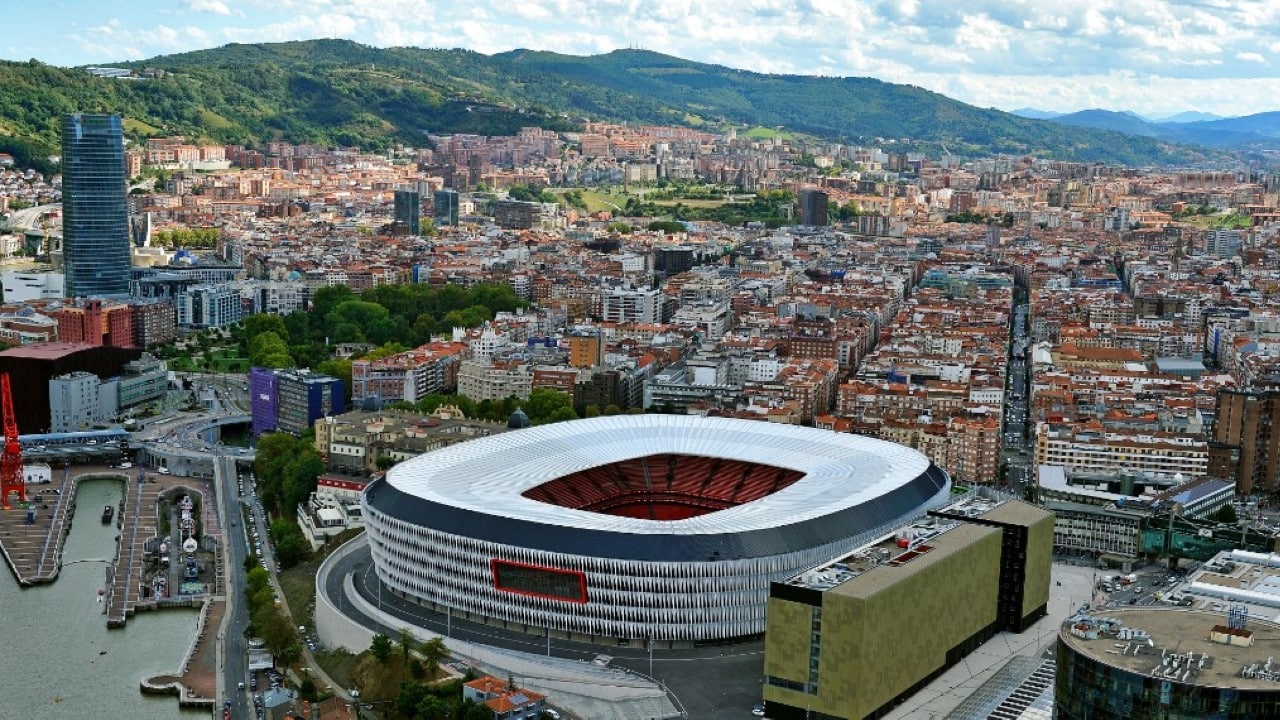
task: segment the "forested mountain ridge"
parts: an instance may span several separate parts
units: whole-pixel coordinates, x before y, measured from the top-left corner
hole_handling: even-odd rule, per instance
[[[941,148],[956,154],[1005,153],[1128,164],[1183,164],[1205,159],[1204,151],[1158,140],[1091,128],[1068,127],[965,104],[920,88],[868,79],[763,74],[694,62],[642,50],[621,50],[585,57],[521,50],[489,56],[458,49],[374,48],[339,39],[267,44],[238,44],[112,66],[166,71],[158,77],[126,80],[94,77],[83,70],[29,63],[0,63],[0,148],[22,156],[56,153],[60,116],[72,111],[121,113],[132,137],[179,134],[221,142],[252,143],[275,139],[379,149],[395,143],[423,145],[426,132],[510,133],[527,124],[566,131],[589,119],[699,126],[712,130],[746,126],[776,127],[833,140],[874,143],[892,139],[902,147]]]

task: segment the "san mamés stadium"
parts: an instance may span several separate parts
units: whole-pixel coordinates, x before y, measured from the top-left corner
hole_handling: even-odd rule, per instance
[[[519,430],[458,444],[403,462],[366,489],[363,508],[378,578],[396,594],[458,617],[591,642],[643,639],[678,642],[724,639],[762,634],[769,585],[851,550],[949,498],[950,478],[918,451],[881,440],[814,429],[751,421],[667,415],[636,415],[579,420]]]

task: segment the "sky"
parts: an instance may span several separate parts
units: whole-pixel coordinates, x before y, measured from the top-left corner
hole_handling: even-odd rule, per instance
[[[272,42],[330,37],[348,39],[374,46],[462,47],[486,53],[525,48],[587,55],[630,46],[759,72],[868,77],[920,86],[978,106],[1010,110],[1026,107],[1065,112],[1097,107],[1162,117],[1188,110],[1235,116],[1280,109],[1280,0],[739,0],[730,3],[701,0],[120,0],[3,0],[0,6],[0,58],[63,65],[106,64],[241,42]]]

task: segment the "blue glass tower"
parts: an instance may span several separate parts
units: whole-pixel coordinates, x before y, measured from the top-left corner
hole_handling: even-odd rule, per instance
[[[63,210],[63,247],[66,275],[66,292],[69,297],[124,296],[128,294],[131,264],[126,200],[127,184],[123,145],[123,127],[121,117],[114,115],[71,114],[65,117],[62,132]]]

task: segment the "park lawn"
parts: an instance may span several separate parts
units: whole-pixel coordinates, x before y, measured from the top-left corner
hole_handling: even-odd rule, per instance
[[[248,359],[241,356],[235,349],[220,349],[211,352],[211,366],[216,372],[235,373],[244,373],[249,371],[250,363]]]
[[[588,207],[589,213],[604,211],[617,214],[626,203],[627,196],[622,194],[614,195],[594,190],[582,190],[582,196]]]
[[[685,208],[716,208],[727,204],[729,201],[725,199],[683,199],[678,198],[670,200],[656,200],[652,201],[654,205],[665,207],[673,207],[678,204],[682,204]]]

